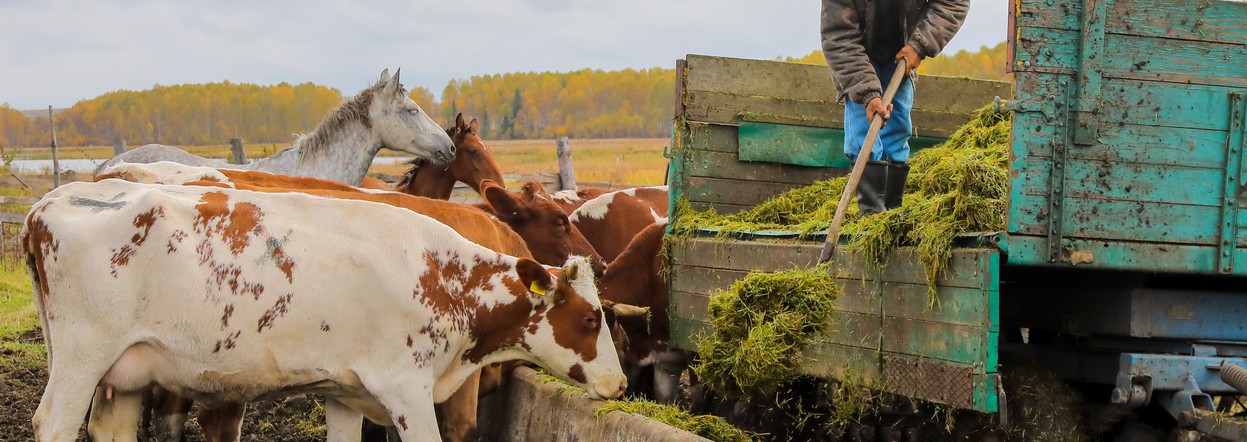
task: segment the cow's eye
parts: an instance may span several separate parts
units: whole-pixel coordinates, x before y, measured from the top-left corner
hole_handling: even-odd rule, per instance
[[[598,329],[599,325],[599,318],[592,316],[586,316],[584,319],[585,326],[590,329],[594,329],[594,330]]]

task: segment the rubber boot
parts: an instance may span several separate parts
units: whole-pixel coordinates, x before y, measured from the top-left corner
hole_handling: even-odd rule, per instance
[[[906,163],[889,163],[887,165],[886,182],[884,196],[884,203],[885,211],[902,206],[905,187],[907,178],[909,171],[909,165]]]
[[[887,183],[888,163],[881,161],[869,161],[866,165],[857,186],[857,193],[859,210],[863,216],[878,213],[885,210],[884,197]]]

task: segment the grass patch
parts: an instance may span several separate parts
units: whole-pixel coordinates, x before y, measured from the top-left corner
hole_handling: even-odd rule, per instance
[[[46,349],[37,337],[39,333],[39,320],[32,296],[29,276],[24,265],[8,263],[0,266],[0,365],[15,367],[43,366],[46,362]]]
[[[717,442],[746,442],[755,440],[754,435],[733,426],[718,416],[702,415],[694,415],[676,406],[660,404],[644,400],[629,399],[625,400],[608,400],[594,412],[597,417],[613,411],[620,411],[640,415],[689,432]]]
[[[698,351],[701,356],[700,363],[693,367],[700,379],[715,391],[730,397],[745,398],[758,391],[773,391],[798,376],[805,359],[799,356],[815,337],[827,331],[834,301],[842,293],[829,272],[826,264],[811,268],[790,270],[771,273],[753,272],[732,284],[728,290],[711,294],[709,313],[714,333],[698,340]]]

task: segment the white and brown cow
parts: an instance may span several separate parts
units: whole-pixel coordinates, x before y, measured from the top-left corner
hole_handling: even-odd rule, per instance
[[[619,190],[603,194],[586,202],[569,215],[569,219],[607,263],[611,262],[622,253],[633,237],[646,227],[654,223],[666,223],[668,214],[668,186],[652,186]]]
[[[73,440],[89,406],[93,409],[90,430],[95,440],[135,439],[141,392],[155,383],[207,406],[304,393],[324,393],[330,440],[356,440],[361,416],[397,427],[404,440],[438,440],[433,402],[444,400],[481,365],[511,359],[529,360],[598,397],[618,397],[626,386],[608,331],[601,325],[602,313],[589,264],[573,258],[561,269],[544,267],[529,259],[502,255],[467,241],[452,229],[425,216],[383,204],[288,193],[259,193],[212,187],[156,185],[107,180],[61,186],[32,207],[22,235],[48,351],[49,381],[33,420],[38,441]]]

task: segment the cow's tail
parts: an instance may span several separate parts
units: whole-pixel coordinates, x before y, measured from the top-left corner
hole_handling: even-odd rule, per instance
[[[32,292],[40,322],[44,345],[46,350],[48,366],[50,369],[52,361],[52,349],[45,303],[46,297],[41,284],[40,270],[34,250],[35,245],[31,243],[31,236],[28,227],[25,222],[18,237],[26,260],[26,264],[31,280]]]

